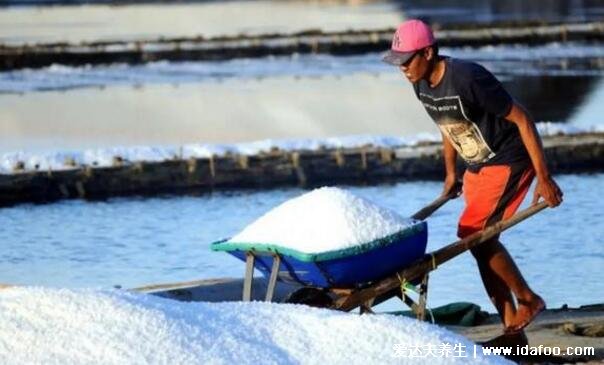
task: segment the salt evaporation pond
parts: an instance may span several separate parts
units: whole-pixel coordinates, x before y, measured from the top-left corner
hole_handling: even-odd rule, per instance
[[[125,364],[361,364],[417,363],[442,364],[502,364],[511,362],[499,357],[481,355],[481,349],[466,339],[443,328],[407,318],[390,316],[364,316],[298,305],[254,302],[216,303],[183,303],[152,296],[115,291],[69,290],[30,288],[12,288],[0,291],[0,356],[3,364]],[[430,347],[434,356],[409,359],[413,346],[423,350]]]
[[[382,52],[337,57],[321,54],[311,55],[271,56],[260,58],[248,58],[223,61],[184,61],[178,62],[158,61],[137,65],[117,64],[90,66],[78,66],[54,65],[37,69],[22,69],[0,72],[0,94],[19,94],[23,93],[123,85],[182,84],[220,81],[230,79],[258,79],[290,76],[315,78],[329,76],[345,77],[357,73],[383,74],[393,72],[392,66],[381,62]],[[582,76],[601,77],[604,73],[601,67],[594,67],[590,60],[604,58],[604,48],[597,44],[575,42],[573,43],[552,43],[531,46],[513,45],[492,45],[474,48],[466,47],[456,48],[444,47],[439,51],[444,55],[471,60],[482,64],[503,81],[525,76],[576,77]]]
[[[244,264],[228,254],[210,251],[210,243],[234,235],[267,211],[306,190],[296,188],[266,191],[230,191],[194,196],[180,197],[111,199],[103,202],[66,201],[45,205],[23,205],[2,209],[0,216],[2,250],[0,254],[0,282],[8,283],[65,287],[96,287],[109,288],[115,285],[130,287],[161,283],[220,277],[243,277]],[[551,308],[564,304],[579,305],[604,301],[604,281],[602,276],[604,228],[600,192],[604,190],[604,174],[559,176],[558,180],[565,193],[565,202],[560,208],[545,211],[503,234],[502,238],[532,287],[543,296]],[[470,254],[464,254],[443,265],[431,275],[429,305],[436,306],[456,301],[472,301],[493,312],[484,290],[474,261]],[[397,184],[347,188],[356,195],[366,198],[408,217],[441,193],[441,182],[402,182]],[[455,240],[456,222],[463,203],[458,199],[447,204],[428,220],[429,239],[428,252]]]

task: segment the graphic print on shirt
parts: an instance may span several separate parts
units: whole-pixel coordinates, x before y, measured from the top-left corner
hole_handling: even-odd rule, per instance
[[[420,92],[419,96],[428,113],[436,123],[440,130],[448,139],[463,159],[470,164],[483,163],[495,156],[495,154],[486,142],[477,125],[470,120],[465,113],[459,96],[452,96],[436,98]]]

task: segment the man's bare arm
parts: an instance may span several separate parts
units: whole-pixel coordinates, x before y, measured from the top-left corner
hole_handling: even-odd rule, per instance
[[[458,180],[456,169],[456,164],[457,152],[447,137],[442,133],[443,153],[444,161],[445,165],[446,175],[444,187],[442,194],[443,196],[449,194],[455,185]]]
[[[550,175],[546,162],[541,140],[536,129],[535,124],[526,111],[518,104],[515,102],[505,119],[513,123],[518,127],[522,141],[528,153],[537,177],[537,184],[534,195],[533,203],[536,203],[539,197],[543,197],[550,207],[558,206],[562,201],[563,193],[556,183]]]

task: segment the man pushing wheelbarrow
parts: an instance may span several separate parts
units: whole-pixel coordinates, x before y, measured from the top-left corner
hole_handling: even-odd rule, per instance
[[[439,55],[437,43],[429,26],[418,20],[410,20],[401,24],[394,34],[391,48],[383,60],[398,67],[412,84],[417,97],[442,133],[443,149],[446,173],[443,196],[449,195],[458,180],[456,168],[456,159],[459,154],[468,166],[463,176],[463,193],[466,205],[459,221],[458,236],[463,239],[513,215],[526,195],[533,179],[537,178],[533,204],[541,197],[552,208],[562,203],[562,192],[548,172],[541,141],[533,121],[526,111],[509,95],[497,79],[483,67],[474,63]],[[529,287],[512,258],[496,235],[487,241],[473,247],[471,251],[476,260],[486,290],[500,316],[507,334],[520,333],[545,307],[545,301]]]

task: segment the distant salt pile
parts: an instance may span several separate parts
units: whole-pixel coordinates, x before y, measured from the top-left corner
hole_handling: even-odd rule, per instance
[[[343,189],[332,187],[323,187],[287,201],[266,213],[228,241],[230,243],[259,243],[278,246],[295,250],[306,253],[317,253],[348,248],[379,239],[409,228],[418,222],[408,218],[404,218],[392,211],[378,206]]]
[[[483,357],[479,348],[474,359],[474,345],[466,339],[439,327],[407,318],[384,315],[364,316],[302,306],[259,302],[207,303],[183,303],[157,297],[120,291],[71,290],[36,288],[13,288],[0,291],[0,362],[5,365],[18,364],[175,364],[344,364],[488,364],[509,363],[500,357]],[[408,358],[411,348],[433,349],[432,354],[422,358]],[[447,343],[453,351],[439,352]]]

